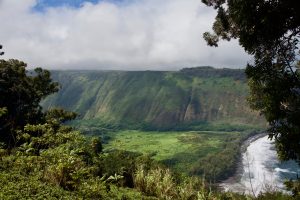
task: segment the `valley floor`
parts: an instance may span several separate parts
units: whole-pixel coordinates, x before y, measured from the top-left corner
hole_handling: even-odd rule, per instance
[[[242,140],[248,134],[240,132],[203,131],[177,131],[159,132],[149,131],[127,130],[111,132],[106,134],[106,139],[104,142],[104,149],[107,151],[111,151],[115,149],[137,152],[148,155],[176,171],[188,175],[196,175],[205,176],[214,182],[227,177],[234,172],[235,165],[240,153],[240,144]]]

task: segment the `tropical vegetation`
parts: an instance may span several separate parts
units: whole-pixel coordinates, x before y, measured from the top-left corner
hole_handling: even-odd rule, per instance
[[[58,84],[53,82],[48,71],[39,68],[32,74],[25,70],[26,64],[16,60],[1,60],[0,64],[1,104],[1,120],[0,173],[0,199],[7,199],[137,199],[252,199],[253,197],[231,193],[224,193],[218,192],[203,179],[198,177],[189,177],[175,173],[169,169],[145,155],[134,152],[115,150],[104,152],[100,137],[87,137],[63,123],[74,118],[76,114],[58,108],[46,111],[42,110],[37,102],[44,98],[47,93],[56,92]],[[293,197],[279,193],[267,193],[259,195],[256,199],[292,199]],[[46,87],[45,92],[39,90]],[[11,102],[5,99],[11,98]],[[27,97],[22,100],[22,96]]]

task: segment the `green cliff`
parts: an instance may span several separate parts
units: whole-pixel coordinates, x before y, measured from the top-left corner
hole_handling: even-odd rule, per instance
[[[248,88],[243,70],[231,69],[215,69],[211,67],[200,67],[196,68],[186,68],[182,70],[174,72],[156,71],[52,71],[53,79],[62,85],[62,89],[56,94],[49,97],[42,103],[45,109],[55,106],[62,107],[76,112],[80,114],[80,119],[84,121],[92,120],[94,123],[105,124],[116,124],[134,128],[139,127],[149,129],[156,129],[161,130],[191,127],[195,129],[200,127],[213,125],[224,124],[235,126],[260,126],[265,124],[264,120],[255,112],[251,111],[246,100],[248,93]]]

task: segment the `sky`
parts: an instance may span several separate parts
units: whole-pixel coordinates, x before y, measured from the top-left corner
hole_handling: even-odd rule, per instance
[[[0,32],[0,42],[5,52],[4,59],[14,58],[28,62],[28,68],[41,67],[48,69],[83,69],[126,70],[177,70],[185,67],[206,66],[237,68],[242,68],[253,59],[238,45],[238,41],[222,41],[217,48],[207,46],[201,35],[206,31],[210,31],[216,12],[211,8],[207,7],[198,0],[0,0],[0,17],[1,21]]]

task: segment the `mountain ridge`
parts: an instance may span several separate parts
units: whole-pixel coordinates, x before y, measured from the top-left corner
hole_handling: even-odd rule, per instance
[[[194,68],[185,68],[179,71],[78,71],[52,71],[53,79],[62,84],[62,89],[57,93],[44,100],[42,104],[46,109],[56,106],[62,107],[79,113],[81,120],[98,120],[106,124],[127,124],[133,127],[140,126],[152,129],[168,129],[193,124],[209,123],[218,124],[222,123],[235,125],[262,125],[265,123],[258,114],[250,109],[246,101],[249,89],[246,83],[246,78],[243,70],[239,69],[217,69],[210,67],[198,67]]]

